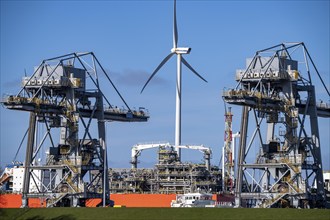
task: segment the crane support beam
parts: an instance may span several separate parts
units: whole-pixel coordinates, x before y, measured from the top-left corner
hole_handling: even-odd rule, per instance
[[[32,160],[33,152],[34,142],[36,127],[36,116],[35,114],[31,112],[30,115],[29,125],[28,140],[27,145],[25,162],[24,171],[23,189],[22,196],[22,208],[28,207],[28,199],[27,194],[29,194],[30,178],[30,173],[32,166]]]
[[[62,106],[56,105],[45,104],[27,103],[23,103],[10,101],[11,97],[1,102],[7,109],[34,112],[42,114],[53,114],[60,115],[64,114],[66,108]],[[104,109],[104,119],[108,121],[131,122],[146,122],[149,117],[148,113],[142,110],[133,112],[117,109]],[[78,111],[82,117],[86,118],[90,118],[97,119],[97,116],[92,114],[94,108],[78,108]]]
[[[280,100],[269,97],[262,97],[258,96],[258,94],[253,95],[251,94],[241,94],[241,91],[237,91],[229,90],[224,92],[222,96],[227,103],[235,105],[243,106],[247,106],[253,108],[257,108],[261,109],[265,112],[271,113],[271,112],[284,110],[283,109],[283,104]],[[320,117],[329,118],[330,116],[330,104],[321,102],[316,104],[317,116]],[[294,104],[299,110],[299,114],[305,114],[304,110],[306,109],[306,103],[307,102],[303,101],[302,102],[298,102]],[[311,115],[309,111],[307,111],[307,115]]]

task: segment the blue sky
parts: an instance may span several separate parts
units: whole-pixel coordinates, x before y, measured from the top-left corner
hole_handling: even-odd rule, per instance
[[[129,167],[130,149],[135,143],[157,141],[169,141],[174,143],[175,95],[175,79],[176,63],[174,59],[167,63],[141,95],[140,91],[146,79],[169,52],[172,46],[173,1],[1,1],[1,47],[0,91],[1,95],[18,92],[21,78],[24,74],[24,68],[30,76],[34,68],[44,59],[72,52],[93,51],[110,74],[117,87],[131,107],[144,106],[149,110],[151,117],[148,123],[111,123],[107,125],[107,133],[110,167]],[[193,49],[185,58],[209,83],[204,83],[183,67],[182,144],[203,144],[212,148],[213,152],[212,164],[219,164],[224,133],[224,107],[221,97],[222,89],[236,86],[234,79],[235,69],[245,68],[245,59],[254,55],[255,51],[284,42],[304,42],[313,58],[326,84],[330,87],[329,70],[329,10],[329,1],[177,1],[177,14],[179,34],[179,46],[188,46]],[[0,165],[3,167],[12,160],[28,125],[28,113],[7,110],[1,107]],[[329,133],[330,119],[319,118],[319,121],[324,168],[330,169],[329,150],[330,137]],[[157,160],[156,149],[142,152],[140,167],[152,167]],[[184,161],[200,162],[202,158],[201,153],[185,150],[182,157]],[[239,130],[241,108],[233,105],[234,119],[234,132]],[[316,77],[313,81],[317,87],[317,98],[330,102],[323,90],[318,89],[322,86]],[[25,145],[17,158],[24,161]],[[118,101],[114,94],[111,99]]]

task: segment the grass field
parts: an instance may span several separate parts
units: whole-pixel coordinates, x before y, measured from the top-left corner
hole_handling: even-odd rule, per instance
[[[42,220],[46,219],[61,220],[89,219],[96,220],[102,219],[135,220],[161,219],[172,220],[206,220],[221,219],[225,220],[236,219],[249,219],[253,220],[257,219],[268,220],[291,220],[295,219],[304,220],[312,220],[316,219],[325,220],[330,220],[330,209],[269,209],[230,209],[208,208],[47,208],[33,208],[31,209],[0,209],[0,219],[27,219]]]

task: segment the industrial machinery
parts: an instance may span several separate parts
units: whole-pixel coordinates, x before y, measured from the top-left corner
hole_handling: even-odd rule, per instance
[[[318,78],[324,87],[328,98],[329,92],[322,79],[304,43],[284,43],[263,50],[257,51],[254,57],[246,60],[246,69],[236,71],[237,86],[233,89],[224,91],[223,98],[227,103],[243,106],[240,133],[240,143],[238,159],[238,172],[235,193],[235,200],[236,206],[251,207],[300,207],[305,208],[325,207],[325,193],[323,183],[320,137],[318,123],[318,117],[330,117],[330,104],[316,102],[315,88],[312,81]]]
[[[163,194],[181,194],[201,191],[199,192],[217,193],[221,191],[221,171],[219,167],[210,165],[211,152],[210,148],[202,146],[180,146],[181,148],[198,150],[204,153],[204,163],[195,163],[183,162],[179,160],[178,154],[174,147],[168,143],[164,142],[165,143],[143,144],[139,144],[132,147],[132,169],[118,169],[114,168],[109,170],[110,187],[111,193],[141,193],[146,194],[150,193]],[[158,162],[153,169],[137,168],[138,157],[143,150],[152,148],[158,148]]]
[[[92,52],[85,53],[73,53],[45,60],[37,67],[31,77],[23,77],[22,88],[17,95],[5,97],[2,103],[8,109],[24,111],[29,111],[30,115],[28,136],[24,169],[24,176],[22,198],[22,207],[28,207],[28,198],[40,197],[44,199],[46,207],[59,206],[84,206],[87,198],[102,198],[103,207],[109,204],[109,184],[107,172],[107,152],[105,122],[109,121],[132,122],[146,122],[149,117],[147,112],[141,107],[139,111],[131,110],[98,60]],[[110,83],[110,84],[126,107],[121,109],[111,104],[109,99],[101,89],[101,83]],[[43,164],[37,163],[37,156],[41,149],[47,151],[47,157]],[[37,187],[37,191],[31,191],[29,185],[33,181]],[[56,136],[60,137],[57,145]]]
[[[170,148],[174,149],[174,147],[167,142],[168,143],[160,143],[142,144],[138,144],[133,146],[131,151],[132,153],[131,152],[132,161],[131,159],[132,169],[133,169],[137,168],[138,158],[143,150],[147,149],[156,148]],[[210,161],[212,153],[211,149],[202,145],[179,145],[181,146],[176,146],[175,148],[186,149],[198,150],[204,153],[204,157],[206,169],[210,171]],[[175,162],[177,158],[173,155],[172,157]]]
[[[231,107],[228,107],[228,112],[226,109],[225,116],[225,126],[224,145],[222,149],[222,180],[223,192],[229,194],[227,193],[232,194],[234,193],[235,175],[235,146],[236,148],[235,142],[236,144],[235,139],[239,137],[240,136],[239,132],[233,134],[232,131],[232,119],[233,115],[231,111]]]
[[[171,146],[170,143],[166,142],[167,143],[159,143],[141,144],[137,144],[132,147],[131,152],[131,159],[130,163],[132,164],[131,168],[134,169],[138,168],[137,167],[138,162],[138,158],[141,154],[142,151],[148,149],[164,147],[168,147]]]

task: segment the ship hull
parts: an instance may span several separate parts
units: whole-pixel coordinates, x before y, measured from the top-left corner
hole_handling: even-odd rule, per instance
[[[111,194],[110,198],[113,200],[116,206],[135,207],[170,207],[172,200],[176,200],[176,194]],[[0,208],[18,208],[21,206],[22,198],[22,194],[2,194],[0,197]],[[42,199],[38,198],[29,198],[29,207],[36,208],[45,207],[45,203]],[[88,199],[86,202],[86,207],[96,207],[101,201],[101,199]],[[230,199],[221,195],[217,194],[213,194],[212,199],[219,202],[224,201],[231,201],[231,197]]]

